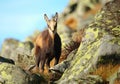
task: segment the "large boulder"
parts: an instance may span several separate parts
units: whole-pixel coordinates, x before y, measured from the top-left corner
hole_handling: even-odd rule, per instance
[[[67,43],[68,45],[70,38],[71,40],[72,34],[73,33],[78,30],[82,28],[86,25],[93,21],[94,16],[105,3],[106,2],[109,0],[69,0],[69,3],[68,4],[63,11],[59,16],[58,23],[58,27],[57,29],[59,30],[57,30],[60,35],[62,42],[63,45],[61,46],[64,47]]]
[[[14,54],[13,56],[12,52],[15,51],[19,44],[19,41],[14,39],[10,39],[12,38],[8,39],[7,39],[3,42],[0,54],[2,56],[4,56],[8,58],[12,58],[10,59],[14,58]]]
[[[19,42],[19,44],[15,51],[13,53],[15,57],[15,60],[14,58],[16,65],[20,66],[25,69],[27,69],[30,65],[34,65],[35,63],[33,52],[33,49],[34,45],[29,41],[27,42]]]
[[[106,81],[110,81],[112,79],[108,78],[117,71],[118,71],[120,62],[120,19],[120,0],[114,0],[106,4],[105,5],[102,9],[96,16],[94,22],[93,22],[87,26],[86,25],[85,35],[82,40],[80,47],[78,49],[77,53],[73,55],[74,57],[71,61],[69,65],[64,72],[61,78],[56,83],[62,84],[66,84],[81,83],[81,81],[85,81],[90,80],[89,77],[87,78],[88,75],[93,74],[101,76],[99,77]],[[90,84],[96,84],[91,82]],[[63,66],[65,66],[64,64]]]
[[[36,74],[29,74],[19,67],[16,66],[11,64],[5,63],[1,63],[0,66],[0,83],[3,84],[46,84],[47,83],[45,79],[41,76]]]
[[[6,39],[3,43],[0,55],[6,57],[6,58],[10,58],[10,59],[14,60],[15,64],[19,66],[20,66],[25,69],[29,67],[29,66],[34,64],[34,57],[32,53],[32,50],[34,46],[32,42],[28,41],[24,42],[21,42],[17,40],[13,39]]]

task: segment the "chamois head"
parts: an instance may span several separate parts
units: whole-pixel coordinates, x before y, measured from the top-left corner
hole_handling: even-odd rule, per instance
[[[57,30],[57,25],[58,13],[56,12],[55,16],[54,16],[50,19],[48,18],[46,14],[44,14],[44,18],[47,23],[48,29],[54,33],[55,34]]]

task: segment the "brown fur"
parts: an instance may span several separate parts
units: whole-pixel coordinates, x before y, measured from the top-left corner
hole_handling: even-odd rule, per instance
[[[36,60],[35,59],[36,65],[36,69],[39,69],[39,63],[40,65],[40,69],[43,73],[44,69],[45,62],[47,66],[49,69],[50,67],[50,62],[55,56],[55,64],[54,64],[55,66],[58,62],[60,57],[61,49],[61,41],[59,35],[57,33],[57,22],[58,14],[56,13],[55,17],[53,17],[50,21],[45,13],[44,17],[47,23],[48,27],[47,29],[42,32],[40,32],[42,33],[38,35],[35,41],[35,54],[34,52],[35,56]]]
[[[38,68],[39,66],[39,60],[41,64],[41,69],[45,70],[43,68],[46,61],[47,55],[49,56],[49,55],[53,56],[54,55],[53,51],[54,53],[53,48],[54,50],[54,41],[53,43],[54,39],[55,38],[52,38],[49,34],[49,30],[46,30],[42,32],[37,38],[35,44],[35,49],[36,63]]]
[[[40,35],[38,35],[38,37],[36,38],[36,41],[35,40],[36,47],[39,46],[44,51],[46,50],[47,52],[50,52],[51,48],[53,48],[54,42],[53,41],[54,41],[54,38],[53,38],[49,35],[49,31],[48,30],[43,31]],[[37,51],[35,50],[35,53],[39,53],[38,49]],[[46,49],[44,50],[44,49]]]

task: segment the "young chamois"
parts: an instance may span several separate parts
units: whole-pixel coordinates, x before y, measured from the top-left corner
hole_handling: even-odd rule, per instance
[[[58,13],[56,12],[55,16],[50,19],[48,18],[46,14],[44,14],[44,18],[47,24],[48,28],[39,34],[36,39],[35,44],[35,60],[36,64],[35,66],[38,71],[39,69],[39,63],[40,65],[40,72],[43,72],[44,70],[45,63],[49,69],[50,67],[50,61],[54,58],[55,58],[55,62],[54,65],[58,64],[61,53],[61,40],[57,32],[57,25]]]

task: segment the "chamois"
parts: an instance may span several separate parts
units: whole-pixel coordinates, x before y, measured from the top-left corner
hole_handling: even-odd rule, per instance
[[[61,41],[60,37],[57,32],[57,25],[58,13],[56,12],[55,16],[50,19],[48,18],[46,14],[44,14],[44,18],[47,24],[47,29],[40,33],[37,37],[35,41],[35,53],[34,51],[35,56],[35,60],[36,64],[35,66],[38,71],[39,69],[39,65],[40,63],[40,68],[41,72],[44,72],[44,69],[45,63],[49,69],[50,67],[50,61],[54,58],[55,58],[55,62],[54,65],[58,64],[61,53]]]

